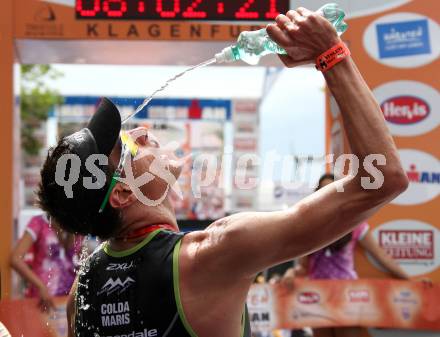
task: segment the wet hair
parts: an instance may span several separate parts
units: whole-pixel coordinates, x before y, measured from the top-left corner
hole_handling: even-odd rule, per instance
[[[119,210],[115,209],[108,203],[102,213],[98,212],[100,204],[104,199],[106,193],[109,187],[114,170],[110,162],[103,170],[106,175],[106,182],[104,187],[98,190],[91,191],[87,190],[82,187],[82,178],[91,175],[82,164],[78,180],[72,187],[74,197],[69,199],[66,195],[63,187],[56,183],[55,178],[57,163],[61,156],[72,153],[72,146],[64,138],[59,141],[56,147],[50,149],[41,170],[41,180],[37,192],[37,202],[38,206],[59,223],[60,227],[68,232],[77,234],[97,236],[103,239],[107,239],[115,235],[121,225],[121,214]]]
[[[325,249],[330,250],[331,254],[338,252],[346,246],[352,239],[352,232],[350,232],[343,237],[324,248]],[[323,181],[328,179],[334,181],[335,181],[335,177],[334,174],[330,173],[326,173],[321,176],[318,182],[318,184],[315,190],[316,191],[322,188],[323,187],[322,185]]]

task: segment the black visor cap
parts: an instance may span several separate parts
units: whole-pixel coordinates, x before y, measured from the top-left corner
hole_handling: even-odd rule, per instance
[[[109,156],[117,141],[121,130],[121,116],[116,106],[109,99],[104,97],[98,106],[95,113],[92,117],[87,126],[87,127],[91,132],[95,140],[99,153]]]

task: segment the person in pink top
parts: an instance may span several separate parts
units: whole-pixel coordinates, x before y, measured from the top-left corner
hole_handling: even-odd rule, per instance
[[[26,297],[36,297],[40,298],[39,305],[41,310],[45,311],[54,307],[53,296],[67,296],[75,278],[75,269],[81,249],[82,239],[66,232],[61,230],[58,225],[53,222],[51,223],[45,215],[39,215],[32,218],[28,224],[26,229],[23,235],[16,245],[11,255],[11,267],[17,272],[29,283],[29,287],[26,293]],[[26,263],[24,257],[29,252],[33,252],[33,257],[30,263]]]
[[[352,280],[358,278],[354,264],[354,252],[357,244],[367,251],[394,277],[407,280],[411,277],[377,244],[369,230],[369,225],[365,222],[359,225],[351,232],[337,241],[322,249],[317,251],[306,257],[300,259],[299,263],[293,274],[296,276],[307,276],[311,279],[337,279]],[[356,337],[362,334],[361,329],[356,327],[346,327],[342,328],[321,328],[313,330],[314,337]],[[320,179],[316,191],[335,181],[334,174],[325,174]]]
[[[368,223],[361,223],[355,230],[333,244],[308,256],[308,275],[310,279],[357,279],[358,277],[354,267],[354,253],[356,245],[358,242],[362,243],[368,233],[369,227]],[[403,276],[403,274],[398,276]]]

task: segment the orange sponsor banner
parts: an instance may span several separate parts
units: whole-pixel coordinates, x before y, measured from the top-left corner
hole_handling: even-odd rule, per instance
[[[440,308],[436,303],[440,295],[440,285],[430,287],[419,282],[413,282],[389,280],[358,280],[354,281],[332,280],[313,281],[302,279],[295,279],[294,283],[289,286],[281,284],[273,286],[265,285],[254,285],[248,295],[248,301],[249,315],[253,331],[271,331],[275,329],[293,329],[307,327],[335,327],[350,326],[388,328],[434,330],[440,331]]]

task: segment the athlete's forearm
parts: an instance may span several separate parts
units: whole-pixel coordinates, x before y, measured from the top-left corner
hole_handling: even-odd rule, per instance
[[[373,154],[380,154],[385,156],[386,160],[386,166],[379,166],[377,167],[384,175],[385,180],[384,187],[388,187],[387,180],[395,186],[400,184],[402,187],[406,186],[406,177],[400,163],[394,142],[385,124],[381,110],[371,91],[365,82],[351,57],[348,57],[325,74],[325,78],[329,88],[336,100],[340,109],[346,135],[351,148],[351,152],[359,158],[361,173],[363,169],[363,161],[366,156]]]

